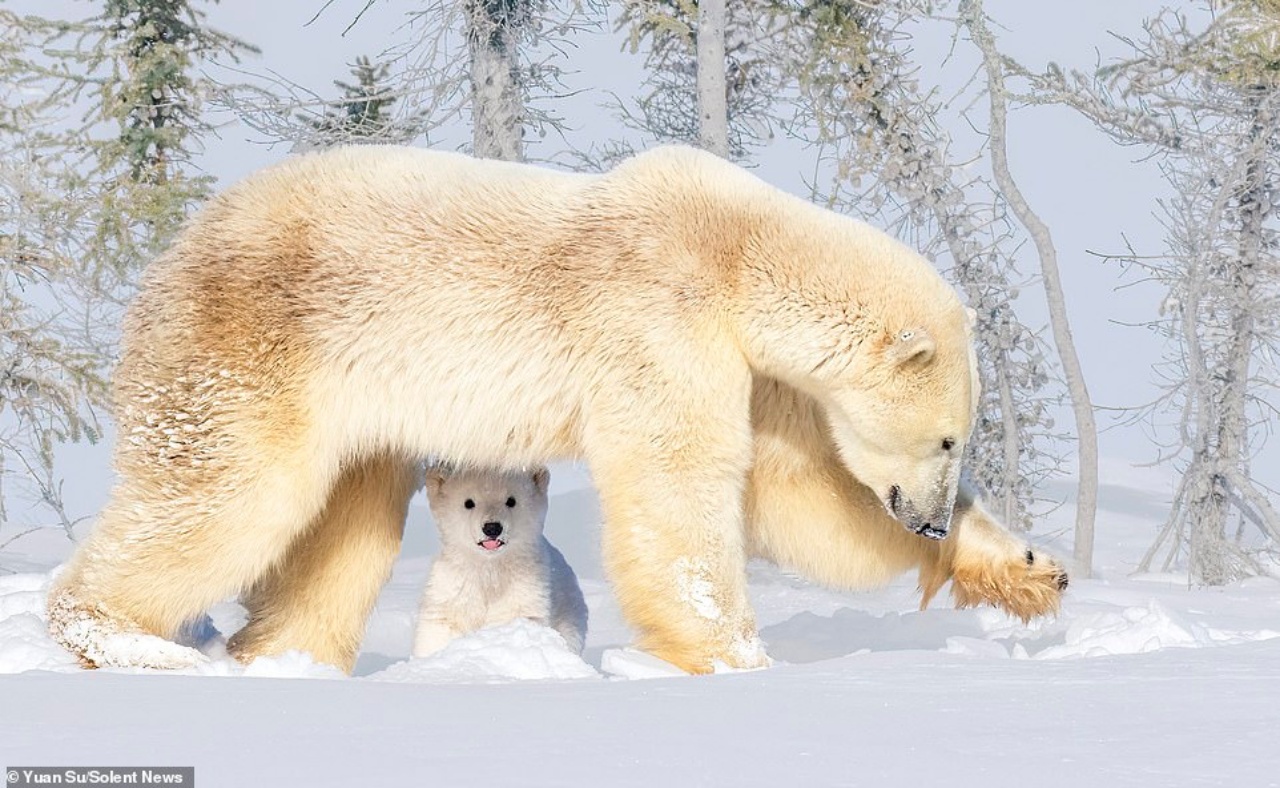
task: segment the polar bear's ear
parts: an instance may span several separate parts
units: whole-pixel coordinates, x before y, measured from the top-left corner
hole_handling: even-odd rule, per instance
[[[976,310],[971,307],[966,307],[965,310],[967,316],[969,327],[972,328],[976,326],[978,314]]]
[[[540,494],[546,494],[549,484],[549,469],[545,467],[540,467],[533,472],[532,477],[535,487]]]
[[[890,363],[896,366],[900,366],[909,363],[917,363],[924,364],[931,360],[936,350],[936,344],[930,335],[922,328],[909,328],[901,331],[896,335],[886,354]]]

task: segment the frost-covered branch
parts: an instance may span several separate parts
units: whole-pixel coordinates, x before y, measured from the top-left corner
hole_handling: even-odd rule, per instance
[[[113,288],[112,280],[99,274],[83,258],[83,236],[90,231],[96,202],[77,171],[60,154],[61,138],[48,130],[57,105],[50,91],[39,90],[20,56],[31,43],[24,19],[0,11],[0,21],[7,26],[0,36],[0,192],[0,530],[17,518],[11,503],[21,500],[48,514],[70,534],[72,523],[54,465],[54,451],[59,442],[96,438],[99,432],[94,410],[105,400],[105,374],[111,335],[106,318],[113,303],[99,287]]]
[[[191,206],[207,195],[210,180],[188,168],[207,126],[202,114],[210,83],[195,74],[197,65],[216,55],[234,59],[245,44],[204,26],[202,14],[189,2],[106,1],[99,16],[73,21],[48,20],[0,10],[0,262],[0,508],[7,523],[17,516],[11,502],[23,498],[45,517],[49,512],[69,534],[72,524],[53,459],[59,442],[96,438],[120,311],[139,269],[173,236]]]
[[[1105,82],[1095,74],[1087,74],[1077,71],[1064,72],[1058,65],[1050,63],[1043,73],[1034,73],[1009,57],[996,53],[997,59],[1006,75],[1023,79],[1028,84],[1024,92],[1007,91],[1006,103],[1033,105],[1055,104],[1069,106],[1092,121],[1119,143],[1129,145],[1141,144],[1157,146],[1162,149],[1178,149],[1185,143],[1183,137],[1176,125],[1176,119],[1163,116],[1139,100],[1131,106],[1116,98]]]
[[[1007,152],[1008,139],[1007,116],[1008,93],[1005,87],[1003,64],[983,11],[981,0],[967,0],[961,4],[961,13],[972,40],[982,54],[989,107],[988,146],[996,185],[1023,226],[1030,234],[1038,254],[1054,339],[1063,368],[1076,423],[1078,488],[1074,546],[1074,557],[1078,571],[1088,576],[1091,570],[1097,502],[1098,470],[1097,430],[1093,408],[1069,323],[1055,245],[1049,228],[1031,207],[1019,187],[1010,169]]]
[[[1205,26],[1194,30],[1186,13],[1168,9],[1144,23],[1142,37],[1127,39],[1133,57],[1098,70],[1091,78],[1073,74],[1069,80],[1053,68],[1032,80],[1034,100],[1060,102],[1078,110],[1121,144],[1145,146],[1156,157],[1174,196],[1159,202],[1166,234],[1166,253],[1156,258],[1132,256],[1129,263],[1168,289],[1160,314],[1150,322],[1168,341],[1167,357],[1155,368],[1166,394],[1145,409],[1155,427],[1175,436],[1169,445],[1182,473],[1170,517],[1140,565],[1145,571],[1163,550],[1167,569],[1185,554],[1191,577],[1199,583],[1220,584],[1261,569],[1251,550],[1277,547],[1269,499],[1249,477],[1250,462],[1265,440],[1276,371],[1273,362],[1280,330],[1274,317],[1280,307],[1280,261],[1277,257],[1277,195],[1280,173],[1280,19],[1271,0],[1234,0],[1209,6]],[[1251,546],[1240,526],[1247,521],[1258,525],[1265,544]]]

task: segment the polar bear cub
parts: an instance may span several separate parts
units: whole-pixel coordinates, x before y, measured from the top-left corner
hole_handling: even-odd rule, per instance
[[[582,653],[587,626],[588,611],[575,574],[558,549],[543,534],[548,498],[549,471],[545,468],[519,472],[470,469],[456,471],[437,466],[427,472],[426,485],[430,506],[441,536],[441,551],[432,567],[421,602],[413,652],[415,658],[435,653],[455,638],[482,628],[525,617],[558,630],[573,653]]]

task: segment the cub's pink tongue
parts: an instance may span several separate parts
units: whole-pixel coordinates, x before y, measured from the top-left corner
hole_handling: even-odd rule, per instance
[[[500,540],[494,539],[486,539],[480,543],[483,548],[490,551],[499,549],[503,544]]]

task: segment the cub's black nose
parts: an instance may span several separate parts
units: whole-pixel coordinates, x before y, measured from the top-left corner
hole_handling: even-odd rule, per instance
[[[495,538],[501,535],[503,528],[502,524],[498,522],[488,522],[483,525],[482,530],[485,536],[491,538]]]

